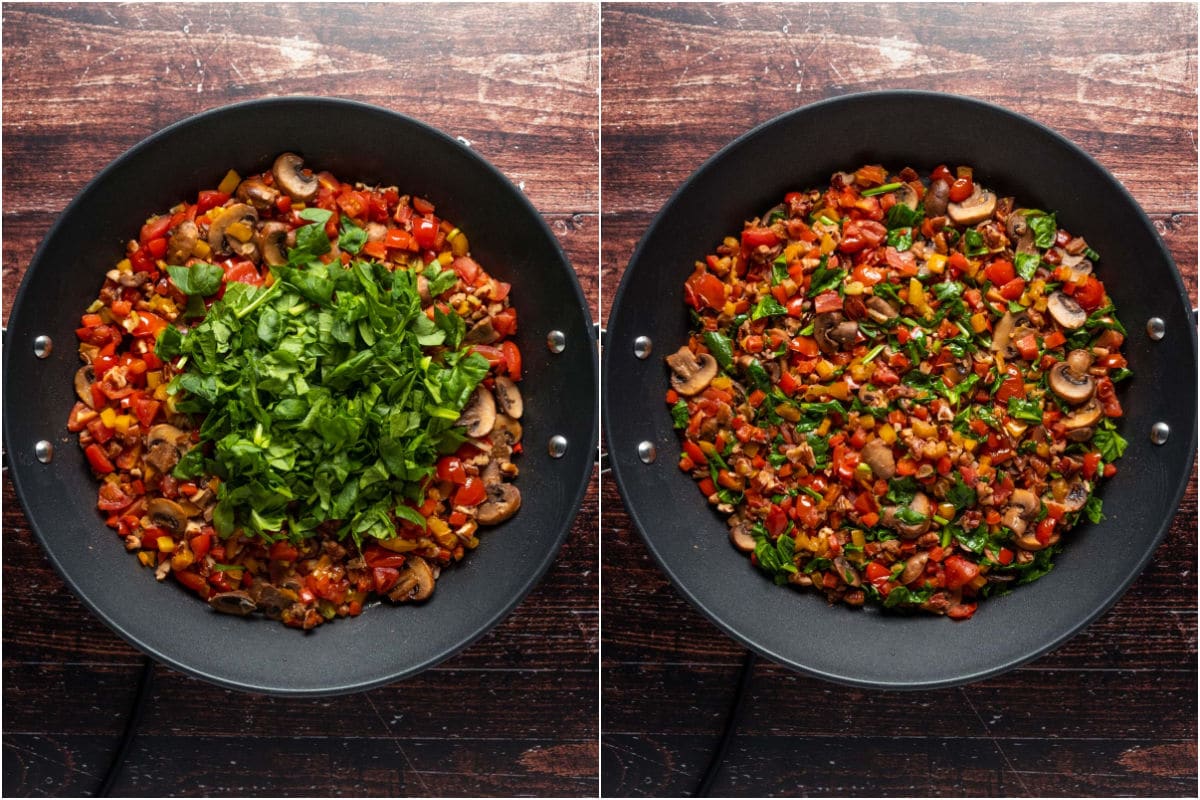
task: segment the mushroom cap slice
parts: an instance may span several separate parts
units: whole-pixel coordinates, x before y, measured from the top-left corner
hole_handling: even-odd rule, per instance
[[[686,396],[694,395],[705,389],[717,374],[718,366],[714,357],[706,352],[698,357],[685,345],[675,353],[667,356],[665,360],[674,373],[671,377],[671,385],[680,394]]]
[[[257,234],[257,245],[262,255],[263,261],[270,266],[279,266],[287,263],[287,258],[284,252],[286,245],[289,229],[285,223],[277,221],[268,221],[262,225]]]
[[[1048,378],[1049,386],[1057,395],[1070,404],[1075,405],[1085,402],[1092,397],[1096,389],[1096,383],[1093,377],[1086,373],[1075,372],[1068,362],[1060,362],[1051,369]]]
[[[90,408],[95,408],[94,401],[90,388],[95,379],[95,374],[93,366],[89,363],[77,370],[74,380],[74,386],[76,394],[81,401]]]
[[[267,185],[261,178],[254,176],[243,180],[235,191],[235,197],[241,202],[251,205],[261,212],[265,212],[273,207],[280,193],[277,189]]]
[[[1033,515],[1037,513],[1041,506],[1041,501],[1039,497],[1031,491],[1024,489],[1014,489],[1009,502],[1011,507],[1020,509],[1023,518],[1028,519]]]
[[[256,256],[258,249],[253,233],[258,221],[258,211],[251,206],[243,203],[237,203],[226,208],[222,214],[209,226],[208,243],[213,252],[217,254],[226,254],[232,252],[244,257],[250,258]],[[230,227],[242,221],[251,227],[252,234],[244,241],[228,236],[227,232]]]
[[[169,237],[166,258],[167,264],[182,265],[192,256],[195,246],[199,240],[199,228],[192,220],[184,220],[174,230]]]
[[[1102,407],[1093,396],[1086,404],[1080,407],[1062,419],[1061,424],[1070,431],[1089,427],[1095,425],[1100,419],[1102,415]]]
[[[468,436],[475,438],[486,436],[491,432],[496,420],[496,407],[495,400],[491,392],[485,387],[480,385],[476,389],[471,399],[462,411],[456,424],[465,427]]]
[[[1073,298],[1060,291],[1054,291],[1047,300],[1047,309],[1055,321],[1064,328],[1071,330],[1075,330],[1083,326],[1087,320],[1088,314]]]
[[[882,324],[899,316],[899,312],[883,297],[872,295],[865,300],[865,305],[867,309],[867,315],[873,320]]]
[[[1035,533],[1031,532],[1016,536],[1014,539],[1014,543],[1023,550],[1032,551],[1039,551],[1056,544],[1061,538],[1061,534],[1056,530],[1045,543],[1039,541]]]
[[[492,447],[491,454],[493,458],[506,459],[511,456],[514,445],[521,440],[523,433],[522,425],[515,419],[505,414],[501,413],[496,415],[494,426],[491,433]]]
[[[500,409],[503,413],[515,419],[520,419],[523,413],[523,400],[520,391],[515,382],[506,376],[497,376],[494,382],[495,398]]]
[[[394,588],[389,592],[388,597],[395,602],[420,601],[428,598],[433,592],[436,579],[428,563],[421,556],[411,556],[401,572],[400,579]]]
[[[876,477],[886,480],[891,479],[895,473],[895,460],[891,446],[878,437],[867,442],[861,450],[861,460],[869,466]]]
[[[173,501],[161,497],[150,500],[146,505],[146,513],[154,523],[175,535],[182,533],[187,526],[188,516],[184,508]]]
[[[752,535],[748,533],[744,522],[739,520],[736,524],[731,525],[729,531],[729,537],[734,546],[739,550],[746,553],[754,552],[756,547],[756,543]]]
[[[960,202],[950,202],[947,206],[947,212],[952,221],[958,225],[973,225],[991,218],[996,208],[997,198],[995,194],[976,185],[971,196]]]
[[[1067,512],[1074,512],[1082,510],[1086,504],[1090,496],[1089,488],[1085,481],[1077,480],[1069,489],[1063,501],[1065,507]]]
[[[502,481],[486,485],[487,499],[478,506],[476,519],[480,525],[496,525],[512,517],[521,506],[521,498],[519,490],[510,483]]]
[[[922,551],[914,554],[906,560],[904,569],[899,576],[898,582],[902,584],[908,584],[923,576],[930,554],[926,551]]]
[[[813,323],[814,327],[813,336],[817,343],[820,350],[827,355],[833,355],[843,347],[852,344],[857,336],[858,326],[856,322],[847,319],[840,312],[832,311],[818,314],[814,317]]]
[[[474,325],[466,334],[463,339],[463,344],[482,344],[489,345],[500,339],[495,330],[490,317],[485,317]],[[425,288],[426,294],[428,294],[428,284],[426,281]]]
[[[930,185],[924,199],[924,206],[927,216],[934,217],[941,216],[946,213],[949,200],[950,184],[944,180],[935,180]]]
[[[315,197],[319,189],[319,182],[315,175],[303,173],[303,161],[297,154],[286,152],[277,157],[272,167],[272,172],[276,185],[294,201],[307,202]]]
[[[241,616],[246,616],[257,610],[257,604],[246,591],[236,590],[216,594],[209,598],[209,603],[214,609],[223,613]]]

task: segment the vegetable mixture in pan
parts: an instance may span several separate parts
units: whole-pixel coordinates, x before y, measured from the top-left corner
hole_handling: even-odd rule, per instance
[[[894,175],[875,164],[835,175],[826,189],[787,193],[784,202],[724,241],[687,279],[684,292],[696,325],[687,345],[666,359],[672,373],[667,401],[683,442],[679,466],[694,477],[710,503],[727,516],[731,542],[779,584],[817,588],[832,602],[913,608],[966,620],[981,599],[1046,575],[1067,533],[1082,517],[1098,523],[1104,516],[1097,488],[1127,447],[1114,422],[1123,412],[1113,386],[1131,375],[1120,349],[1125,332],[1094,269],[1099,256],[1084,239],[1059,227],[1054,214],[999,197],[977,182],[970,168],[940,166],[924,179],[910,167]]]
[[[478,529],[510,518],[521,506],[514,456],[521,452],[521,354],[511,339],[518,325],[509,284],[494,280],[469,254],[467,237],[424,200],[395,189],[343,183],[327,172],[312,174],[295,154],[283,153],[268,172],[243,179],[231,171],[218,187],[149,219],[108,277],[77,331],[83,365],[75,378],[77,401],[68,422],[100,483],[98,507],[141,563],[197,593],[219,611],[246,616],[255,611],[305,630],[339,616],[356,616],[375,595],[399,602],[429,598],[441,570],[478,545]]]

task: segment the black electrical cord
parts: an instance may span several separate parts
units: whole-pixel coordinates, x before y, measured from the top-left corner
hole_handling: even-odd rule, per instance
[[[746,694],[757,658],[752,651],[747,651],[743,663],[735,692],[718,744],[709,761],[698,787],[693,796],[708,797],[722,765],[740,719]]]
[[[110,797],[118,779],[121,775],[146,707],[150,692],[154,667],[154,661],[148,657],[144,657],[142,669],[137,686],[134,701],[118,744],[118,748],[106,772],[102,783],[96,795],[101,797]]]

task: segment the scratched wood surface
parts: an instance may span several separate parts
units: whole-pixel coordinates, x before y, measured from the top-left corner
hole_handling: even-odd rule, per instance
[[[559,238],[597,315],[598,209],[597,126],[598,10],[595,5],[514,6],[474,5],[46,5],[5,5],[3,13],[3,313],[5,321],[30,256],[56,216],[102,166],[159,128],[207,108],[257,97],[314,93],[358,100],[405,112],[464,139],[525,191]],[[119,795],[593,795],[597,790],[597,489],[593,485],[559,558],[540,584],[506,621],[460,655],[415,678],[359,695],[328,700],[280,700],[219,690],[163,667],[155,667],[148,706],[115,793]],[[143,658],[94,619],[68,591],[38,548],[6,477],[3,487],[4,796],[88,795],[100,787],[131,706]]]
[[[752,126],[806,103],[850,92],[891,88],[930,89],[976,96],[1012,108],[1063,133],[1093,155],[1123,182],[1147,211],[1179,265],[1191,296],[1196,294],[1196,7],[1177,5],[679,5],[605,5],[602,13],[603,315],[640,236],[669,195],[709,156]],[[804,677],[760,659],[752,674],[742,719],[712,791],[713,795],[986,796],[1137,795],[1196,796],[1196,477],[1164,541],[1143,575],[1112,610],[1063,648],[1005,676],[957,689],[894,695],[848,689]],[[711,756],[731,703],[744,651],[687,604],[657,568],[625,513],[612,479],[602,481],[602,792],[606,795],[686,795],[695,790]]]

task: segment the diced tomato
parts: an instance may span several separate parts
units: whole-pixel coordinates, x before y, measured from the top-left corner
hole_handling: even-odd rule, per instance
[[[993,261],[985,268],[984,273],[987,280],[997,287],[1003,286],[1013,280],[1016,276],[1014,267],[1011,261],[1003,259],[998,259]]]
[[[1045,348],[1049,350],[1060,347],[1067,341],[1065,336],[1060,330],[1056,330],[1044,338],[1043,343]]]
[[[168,215],[154,218],[144,224],[140,232],[139,243],[144,246],[149,242],[154,239],[163,237],[169,229],[171,224],[171,217]]]
[[[1005,404],[1012,397],[1023,398],[1027,395],[1023,378],[1018,374],[1009,374],[1003,381],[1000,386],[995,395],[995,399],[998,403]]]
[[[486,497],[486,490],[481,479],[475,476],[468,476],[465,482],[457,491],[454,496],[453,503],[457,506],[475,506],[481,504]]]
[[[1100,401],[1103,413],[1108,417],[1119,417],[1123,416],[1123,410],[1120,402],[1116,396],[1114,384],[1110,378],[1105,377],[1100,379],[1097,383],[1097,397]]]
[[[786,528],[788,523],[788,519],[786,511],[780,507],[773,505],[765,518],[765,525],[769,534],[773,537],[778,537]]]
[[[431,217],[423,217],[413,220],[413,226],[412,235],[419,247],[425,249],[433,249],[436,245],[439,228],[437,221]]]
[[[385,567],[398,568],[404,565],[407,560],[405,554],[390,551],[378,546],[370,546],[363,551],[364,559],[369,567]]]
[[[502,310],[492,317],[492,323],[494,331],[501,337],[508,337],[514,335],[517,330],[517,313],[515,308],[510,307]]]
[[[356,191],[350,191],[337,198],[336,202],[346,216],[356,220],[364,217],[368,209],[368,201],[366,196],[362,192]]]
[[[1031,332],[1012,340],[1014,345],[1018,350],[1024,360],[1031,361],[1037,356],[1038,350],[1036,335]]]
[[[715,310],[720,310],[724,307],[725,299],[725,284],[714,275],[702,270],[695,270],[685,283],[685,301],[697,310],[701,310],[705,306]]]
[[[467,475],[461,460],[455,456],[443,456],[437,463],[437,476],[440,481],[449,481],[461,485],[466,482]]]
[[[1090,312],[1100,307],[1104,299],[1105,291],[1103,284],[1093,276],[1089,275],[1082,283],[1078,285],[1073,296],[1076,302],[1085,310]]]
[[[482,270],[478,263],[468,256],[461,256],[454,259],[451,266],[463,281],[468,285],[473,285],[481,274]]]
[[[269,558],[276,561],[296,561],[300,556],[299,550],[287,540],[279,540],[273,543],[269,551]]]
[[[387,256],[387,248],[384,242],[378,241],[370,241],[363,245],[361,252],[373,258],[384,260]]]
[[[947,609],[946,614],[949,618],[959,620],[969,619],[975,612],[978,606],[977,602],[970,602],[968,603],[957,603],[951,606]]]
[[[950,589],[956,589],[960,588],[975,578],[979,573],[979,567],[970,561],[958,555],[954,555],[944,560],[945,586]]]
[[[974,186],[973,179],[969,176],[955,179],[950,187],[949,196],[950,201],[955,202],[961,202],[970,197],[974,190]]]
[[[241,261],[226,270],[225,277],[226,282],[239,282],[254,286],[261,286],[263,282],[263,277],[256,266],[252,263],[248,261]]]
[[[1041,521],[1038,525],[1035,533],[1035,537],[1040,544],[1047,545],[1052,536],[1056,522],[1053,518],[1048,516]]]
[[[133,503],[134,498],[124,492],[116,483],[105,481],[100,484],[97,506],[100,510],[112,512],[123,510]]]
[[[189,539],[189,546],[197,560],[203,559],[210,551],[212,540],[212,533],[203,532]]]
[[[413,209],[418,213],[423,215],[432,214],[436,207],[429,201],[423,198],[414,196],[411,200]]]
[[[753,227],[743,230],[741,237],[741,244],[744,249],[753,249],[761,246],[774,247],[780,242],[778,235],[771,228]]]
[[[221,206],[230,199],[230,195],[221,192],[209,190],[204,190],[199,193],[196,205],[196,213],[200,215],[217,206]]]
[[[1017,300],[1023,293],[1026,285],[1024,280],[1018,277],[1011,280],[1001,286],[999,290],[1002,297],[1009,301]]]
[[[851,280],[856,281],[866,286],[872,286],[878,283],[884,279],[885,273],[876,266],[863,264],[855,267],[851,274]]]
[[[132,332],[134,336],[141,337],[156,337],[169,323],[165,320],[152,312],[144,311],[137,311],[137,323]]]
[[[850,219],[844,223],[842,239],[838,246],[839,251],[849,253],[858,252],[868,247],[874,248],[879,246],[887,234],[887,229],[882,223],[871,220],[860,220]]]
[[[1091,480],[1096,474],[1101,457],[1098,452],[1093,451],[1086,453],[1083,457],[1083,474],[1086,479]]]
[[[181,584],[205,598],[207,598],[211,595],[212,591],[204,577],[195,572],[186,570],[182,571],[177,571],[173,570],[172,573]]]
[[[522,363],[520,351],[517,345],[511,341],[505,341],[499,344],[507,364],[507,368],[510,378],[515,381],[520,381],[522,376]]]
[[[411,234],[400,228],[390,228],[387,232],[383,241],[383,245],[389,249],[399,249],[415,252],[418,248],[415,240]]]
[[[108,474],[114,472],[114,467],[102,448],[97,444],[91,444],[85,450],[85,455],[89,463],[94,471],[100,474]]]
[[[379,594],[385,594],[389,591],[398,583],[400,575],[399,569],[391,567],[374,567],[372,570],[372,579],[375,592]]]
[[[833,311],[840,311],[843,307],[843,301],[840,295],[835,291],[828,291],[817,295],[814,299],[814,309],[817,314]]]
[[[155,418],[161,406],[161,402],[141,395],[135,395],[132,400],[131,405],[135,415],[138,419],[142,427],[148,429],[152,426]]]

